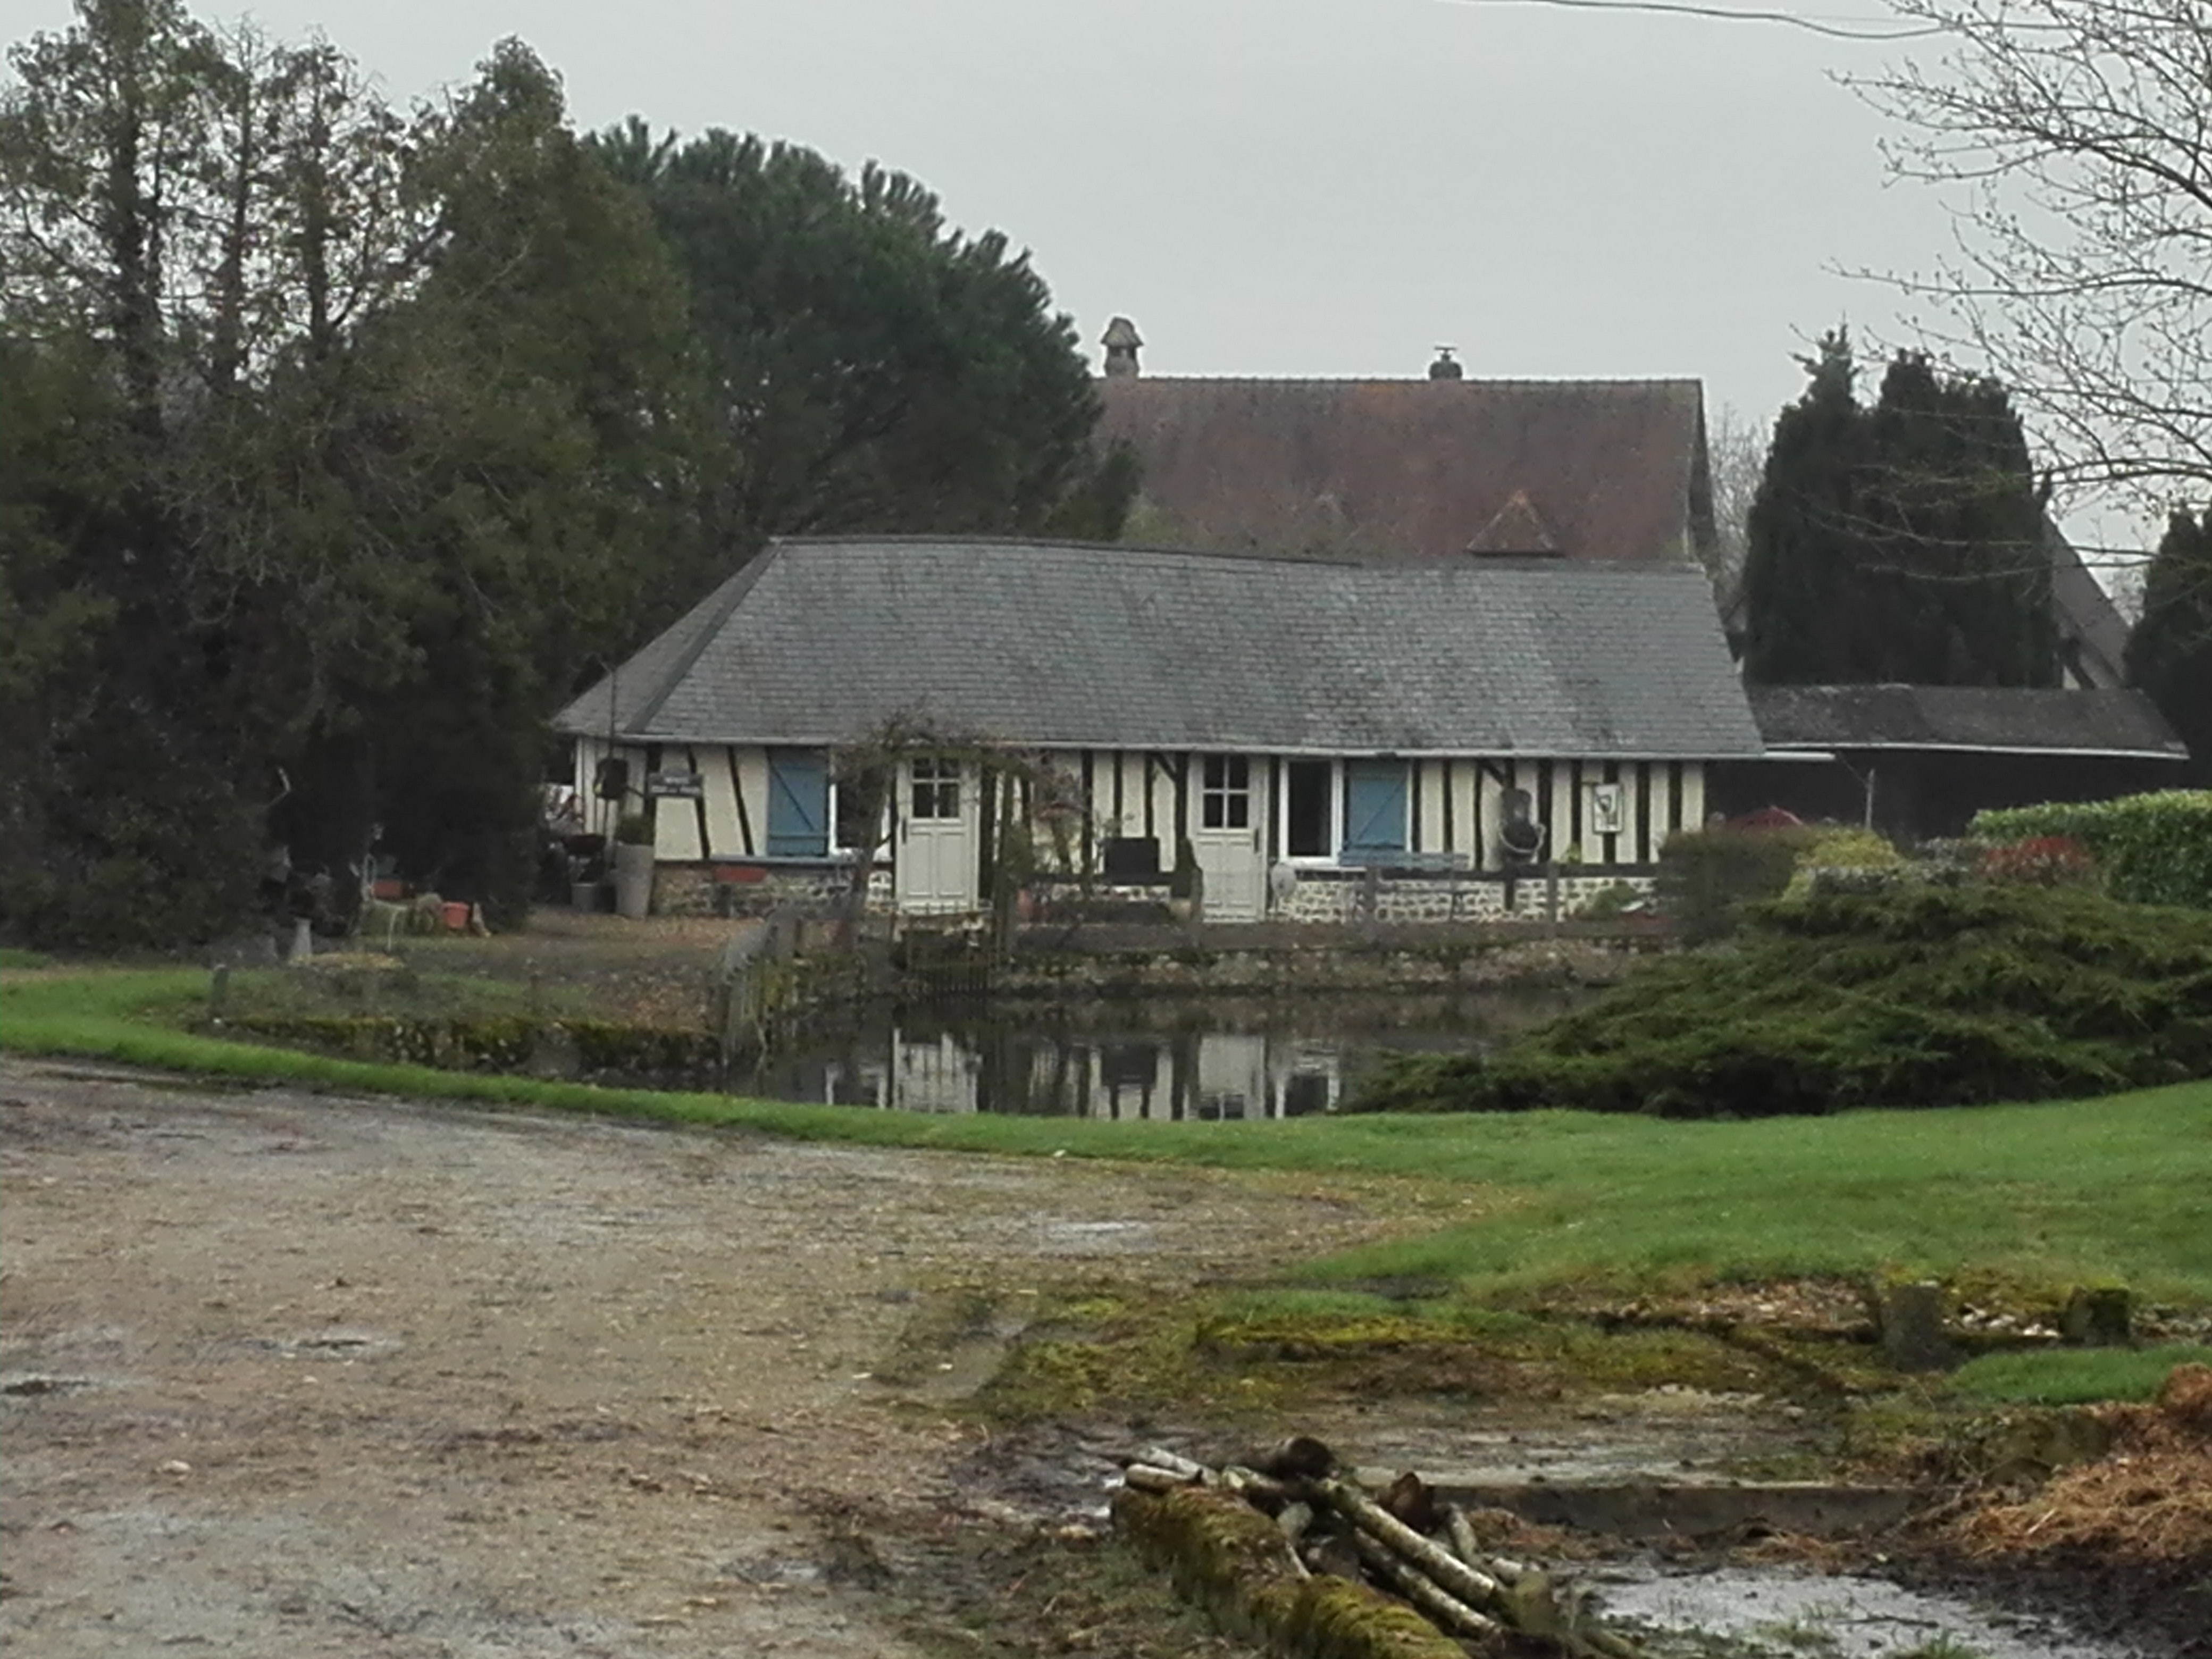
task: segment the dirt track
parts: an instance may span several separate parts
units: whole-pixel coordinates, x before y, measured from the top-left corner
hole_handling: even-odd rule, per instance
[[[886,1504],[909,1532],[950,1532],[1006,1518],[951,1484],[977,1436],[943,1407],[979,1376],[957,1350],[879,1380],[923,1297],[966,1279],[1013,1291],[1097,1273],[1168,1285],[1264,1265],[1270,1248],[1309,1254],[1377,1231],[1353,1206],[1224,1176],[842,1148],[270,1091],[221,1094],[78,1067],[0,1062],[0,1389],[6,1448],[0,1647],[58,1658],[199,1650],[244,1656],[726,1655],[890,1655],[916,1650],[870,1585],[879,1569],[827,1516]]]

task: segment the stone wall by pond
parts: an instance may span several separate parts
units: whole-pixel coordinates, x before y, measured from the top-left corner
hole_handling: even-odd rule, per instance
[[[1438,876],[1350,870],[1302,872],[1294,887],[1278,899],[1271,915],[1284,921],[1322,923],[1547,921],[1550,902],[1547,881],[1540,873],[1512,881],[1488,874]],[[1557,882],[1559,915],[1568,917],[1601,895],[1625,889],[1642,899],[1653,889],[1650,874],[1568,874],[1563,871]]]
[[[1607,985],[1623,978],[1638,960],[1669,947],[1663,933],[1622,932],[1604,936],[1440,941],[1431,945],[1372,945],[1339,937],[1316,937],[1306,942],[1245,946],[1215,942],[1155,949],[1024,950],[991,972],[988,987],[994,994],[1057,997],[1249,994],[1267,996],[1334,992],[1492,990],[1510,987]]]

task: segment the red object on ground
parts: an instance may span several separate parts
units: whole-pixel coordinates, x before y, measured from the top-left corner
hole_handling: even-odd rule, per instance
[[[448,931],[465,932],[469,927],[471,906],[465,902],[446,902],[441,908],[444,926]]]
[[[1727,821],[1727,827],[1735,830],[1764,830],[1802,828],[1804,821],[1785,809],[1774,806],[1768,806],[1740,815]]]
[[[406,897],[406,882],[395,878],[377,878],[373,884],[371,895],[380,902],[398,902]]]
[[[761,866],[744,865],[719,865],[714,867],[714,878],[719,883],[738,884],[757,883],[765,880],[766,870]]]

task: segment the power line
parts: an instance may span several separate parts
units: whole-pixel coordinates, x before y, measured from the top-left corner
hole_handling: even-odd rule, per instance
[[[1466,7],[1490,5],[1540,5],[1572,9],[1646,13],[1734,21],[1781,25],[1835,39],[1871,42],[1902,41],[1948,33],[1942,26],[1931,23],[1894,27],[1844,19],[1824,19],[1782,11],[1739,9],[1693,3],[1689,0],[1436,0],[1439,3]]]

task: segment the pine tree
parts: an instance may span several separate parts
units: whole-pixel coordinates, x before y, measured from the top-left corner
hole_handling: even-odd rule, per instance
[[[726,560],[774,534],[846,531],[1117,534],[1134,494],[1133,455],[1094,457],[1090,441],[1100,406],[1069,319],[1053,311],[1046,282],[996,231],[972,236],[946,224],[938,198],[910,177],[870,164],[854,177],[804,147],[714,129],[684,142],[633,118],[592,141],[611,172],[639,191],[686,277],[719,452],[707,466],[702,532]]]
[[[1852,652],[1860,632],[1849,613],[1863,597],[1855,592],[1852,543],[1855,482],[1864,464],[1866,434],[1855,393],[1856,364],[1847,332],[1837,330],[1820,339],[1817,357],[1805,361],[1809,382],[1804,395],[1778,417],[1761,483],[1750,512],[1744,586],[1747,635],[1744,663],[1747,678],[1756,683],[1829,683],[1862,678]]]
[[[2126,659],[2128,682],[2148,694],[2190,749],[2197,781],[2212,784],[2212,507],[2199,519],[2184,512],[2174,514],[2147,572],[2142,614],[2129,641]]]
[[[1946,375],[1919,354],[1902,353],[1889,365],[1876,403],[1863,407],[1854,396],[1856,367],[1847,335],[1839,331],[1822,339],[1804,397],[1781,415],[1750,521],[1745,579],[1747,677],[1755,683],[2049,685],[2057,683],[2057,631],[2043,533],[2043,512],[2019,422],[2002,389],[1984,380]]]

